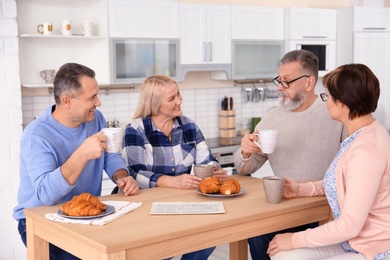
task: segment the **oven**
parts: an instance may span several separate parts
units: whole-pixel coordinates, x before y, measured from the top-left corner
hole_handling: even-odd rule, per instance
[[[229,175],[230,169],[233,175],[238,173],[235,169],[234,164],[234,155],[236,151],[240,148],[241,140],[242,136],[236,136],[238,137],[230,138],[218,138],[206,139],[206,142],[210,149],[213,156],[217,159],[221,166],[227,170]]]

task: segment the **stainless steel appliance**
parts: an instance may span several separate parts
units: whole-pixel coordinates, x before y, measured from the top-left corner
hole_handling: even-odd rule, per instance
[[[242,136],[237,136],[233,138],[216,138],[206,139],[206,142],[210,149],[213,155],[218,161],[223,168],[232,167],[233,169],[233,174],[237,174],[237,172],[234,167],[234,155],[240,146]]]

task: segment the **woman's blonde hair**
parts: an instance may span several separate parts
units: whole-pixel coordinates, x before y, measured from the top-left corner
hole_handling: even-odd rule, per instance
[[[138,118],[140,117],[144,118],[152,115],[156,115],[160,106],[163,95],[164,90],[166,86],[170,84],[174,84],[178,86],[176,81],[166,76],[162,75],[154,75],[147,78],[142,84],[141,89],[139,100],[134,114],[134,118]]]

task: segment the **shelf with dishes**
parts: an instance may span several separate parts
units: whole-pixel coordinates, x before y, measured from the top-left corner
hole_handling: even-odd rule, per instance
[[[63,35],[57,34],[59,35],[50,35],[32,34],[20,34],[19,37],[22,38],[43,38],[47,39],[50,38],[54,38],[54,39],[58,38],[65,39],[63,38],[74,39],[107,39],[107,37],[101,36],[85,36],[82,34]]]

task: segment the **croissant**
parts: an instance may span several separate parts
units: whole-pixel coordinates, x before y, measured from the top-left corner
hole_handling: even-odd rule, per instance
[[[102,213],[102,211],[106,210],[106,206],[103,202],[102,204],[98,198],[98,197],[92,195],[88,193],[83,193],[78,196],[74,196],[71,200],[62,205],[61,208],[62,213],[71,216],[93,216],[98,215]]]
[[[78,196],[78,199],[83,199],[89,201],[94,206],[102,211],[104,211],[106,210],[106,206],[105,204],[100,202],[99,198],[95,196],[93,196],[89,193],[83,193]]]
[[[220,191],[220,182],[218,178],[214,177],[207,177],[201,181],[199,185],[199,189],[202,193],[206,194],[217,193]]]
[[[239,183],[236,179],[232,178],[223,182],[220,188],[220,193],[225,195],[229,195],[239,193],[241,188],[240,184]]]

